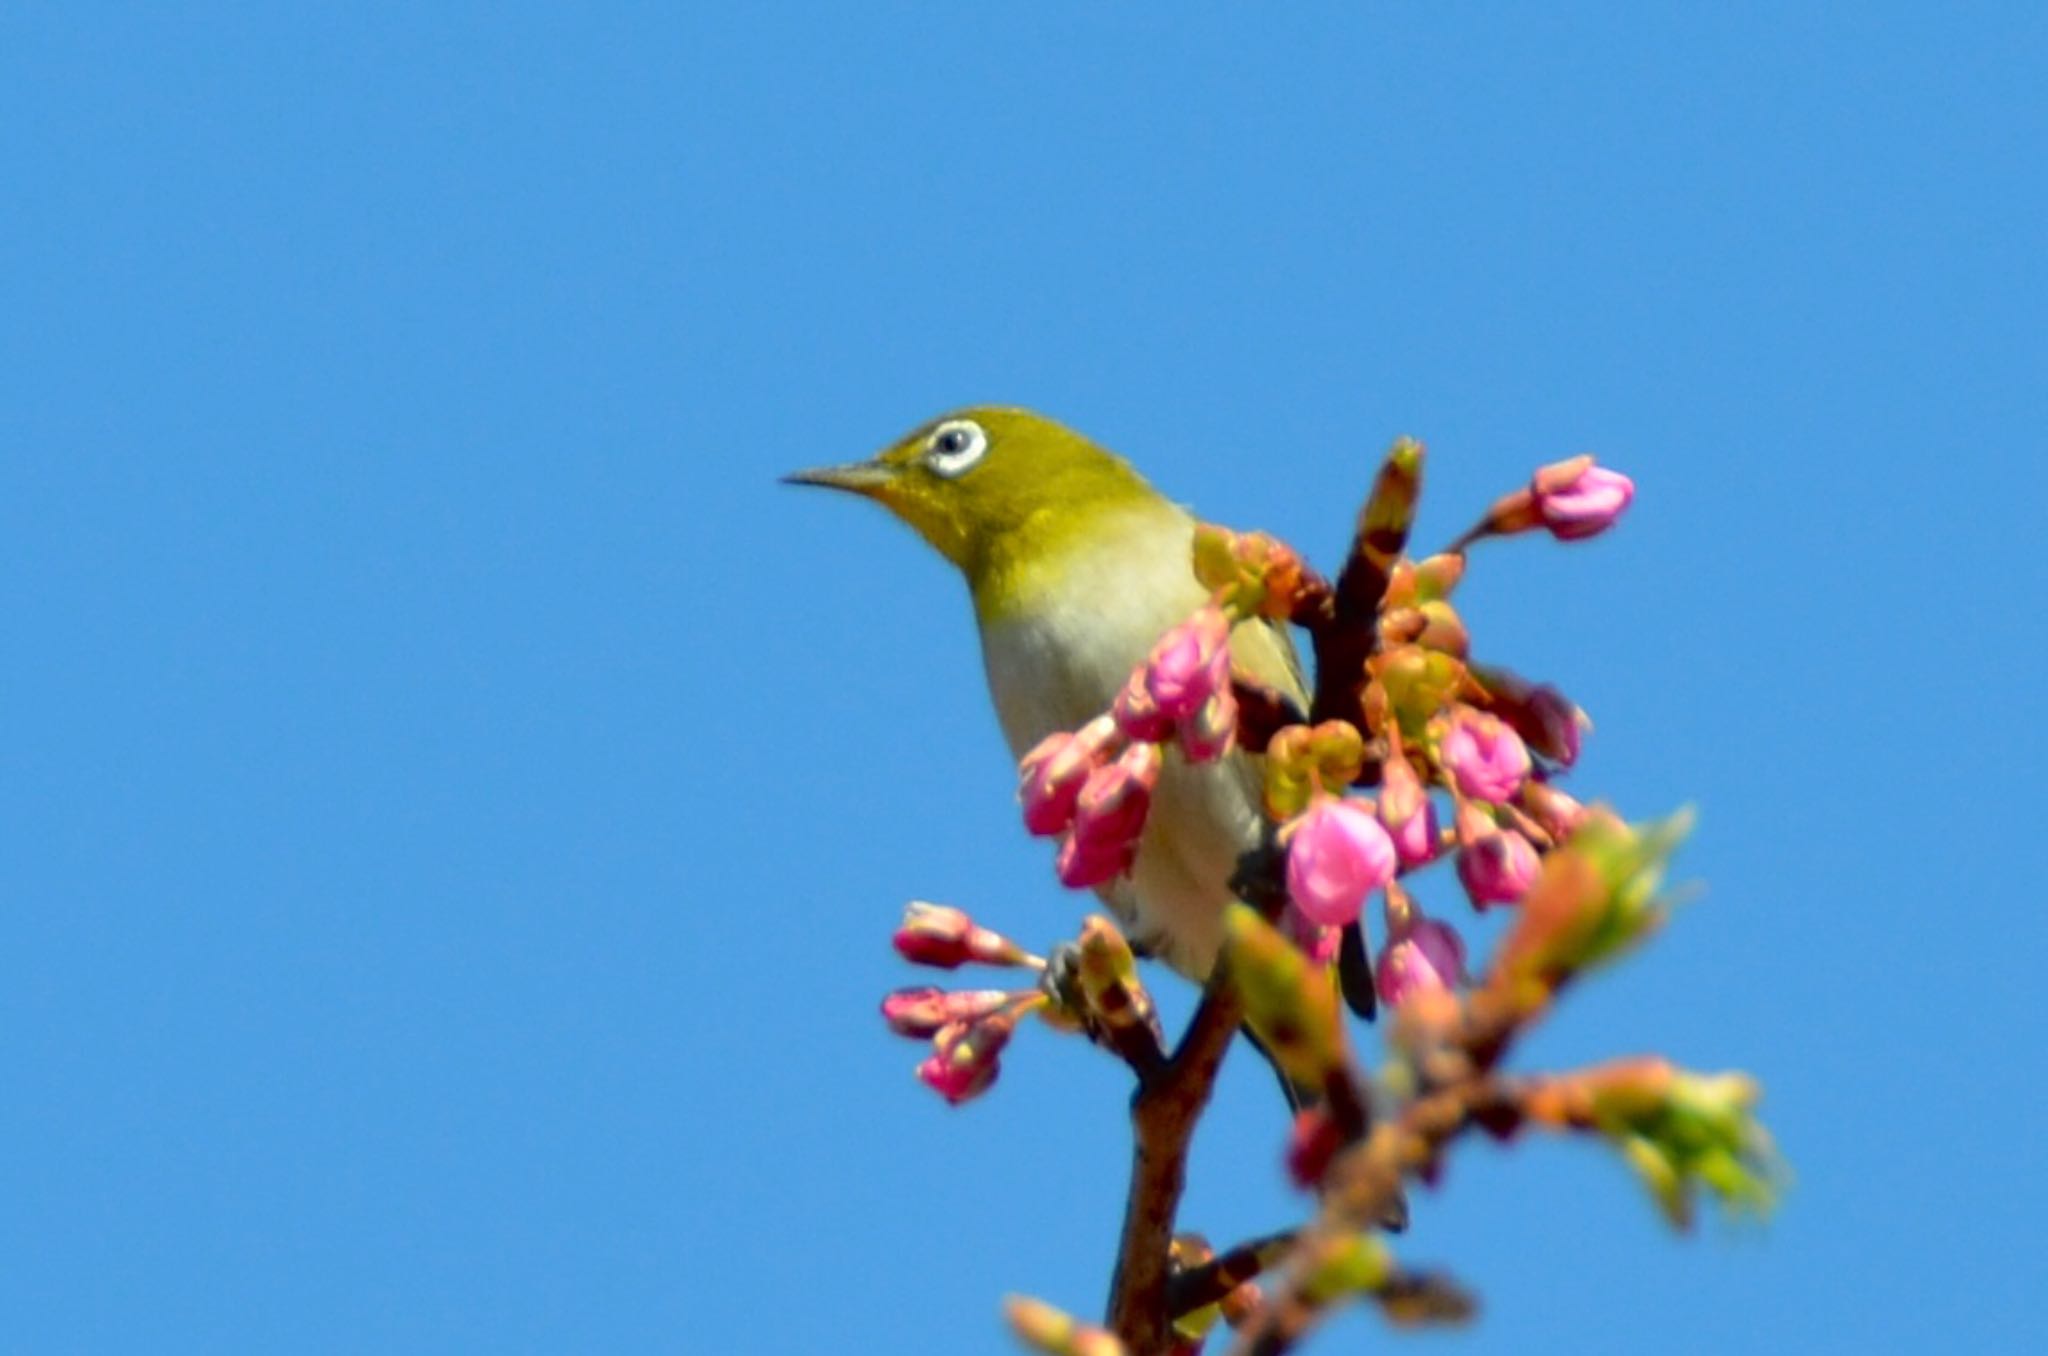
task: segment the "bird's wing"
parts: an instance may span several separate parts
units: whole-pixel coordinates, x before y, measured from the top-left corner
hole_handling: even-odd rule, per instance
[[[1286,695],[1306,713],[1309,702],[1306,679],[1299,657],[1285,623],[1258,619],[1235,628],[1231,641],[1233,669]]]

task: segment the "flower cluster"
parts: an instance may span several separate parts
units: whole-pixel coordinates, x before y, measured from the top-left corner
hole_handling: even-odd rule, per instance
[[[904,988],[887,995],[880,1006],[885,1021],[896,1034],[931,1041],[930,1055],[915,1068],[918,1078],[955,1106],[984,1092],[997,1078],[1001,1053],[1022,1017],[1045,1010],[1050,999],[1039,986],[1026,989],[949,991],[931,987]],[[901,956],[917,964],[950,970],[969,963],[1043,971],[1047,962],[1000,934],[976,924],[964,910],[918,901],[909,904],[892,942]]]
[[[1613,524],[1634,494],[1629,479],[1580,457],[1540,468],[1523,489],[1503,499],[1452,550],[1418,560],[1388,557],[1356,717],[1284,726],[1264,739],[1265,805],[1286,855],[1286,930],[1313,962],[1332,962],[1346,928],[1363,929],[1366,902],[1410,873],[1453,855],[1458,880],[1475,909],[1515,904],[1533,881],[1543,853],[1568,837],[1582,810],[1549,783],[1577,760],[1586,716],[1558,690],[1470,660],[1470,634],[1449,598],[1465,573],[1465,547],[1477,539],[1543,527],[1567,542],[1589,538]],[[1169,742],[1194,764],[1222,759],[1237,744],[1239,709],[1229,666],[1232,625],[1253,617],[1323,626],[1335,613],[1331,588],[1288,547],[1269,536],[1203,524],[1194,535],[1193,568],[1210,601],[1159,639],[1105,712],[1077,730],[1055,732],[1026,754],[1020,765],[1020,802],[1030,832],[1060,839],[1056,873],[1072,889],[1098,886],[1131,870]],[[1371,968],[1380,999],[1391,1004],[1457,981],[1462,943],[1451,926],[1389,897],[1386,909],[1407,921],[1388,928]],[[1415,488],[1412,476],[1382,484],[1367,512],[1367,526],[1404,528]],[[1420,445],[1402,444],[1389,468],[1419,473]]]
[[[931,1042],[929,1054],[915,1069],[918,1078],[954,1106],[979,1096],[997,1081],[1001,1056],[1020,1022],[1029,1015],[1060,1031],[1083,1031],[1137,1065],[1158,1061],[1161,1039],[1154,1003],[1138,977],[1136,955],[1120,931],[1106,917],[1089,916],[1077,941],[1061,948],[1053,961],[1029,952],[1010,939],[980,925],[961,909],[918,901],[909,904],[893,940],[900,955],[915,963],[948,970],[970,963],[1030,971],[1035,983],[1025,988],[948,990],[930,986],[904,987],[883,997],[882,1017],[892,1033]]]
[[[1287,615],[1321,586],[1289,548],[1262,534],[1231,534],[1205,525],[1196,535],[1197,574],[1212,589],[1209,601],[1165,633],[1135,669],[1106,712],[1076,730],[1053,732],[1020,760],[1019,794],[1025,826],[1033,834],[1062,840],[1055,866],[1061,882],[1071,888],[1092,888],[1127,872],[1132,866],[1169,743],[1191,764],[1213,763],[1229,754],[1235,745],[1240,715],[1231,672],[1230,633],[1237,621],[1256,616]]]
[[[1551,687],[1532,687],[1503,672],[1484,672],[1415,638],[1384,651],[1366,694],[1366,731],[1341,720],[1282,729],[1266,747],[1267,806],[1286,852],[1288,923],[1313,959],[1334,955],[1333,930],[1359,926],[1371,895],[1386,891],[1389,925],[1373,970],[1380,999],[1395,1006],[1422,989],[1454,984],[1461,970],[1462,944],[1450,924],[1425,918],[1405,895],[1395,898],[1396,881],[1451,854],[1463,890],[1476,909],[1518,903],[1536,876],[1542,854],[1567,838],[1583,810],[1547,782],[1576,759],[1582,715]],[[1438,635],[1464,637],[1453,611],[1438,607]],[[1375,770],[1379,795],[1369,799],[1350,788]],[[1448,804],[1454,830],[1447,836],[1441,829],[1439,798]]]

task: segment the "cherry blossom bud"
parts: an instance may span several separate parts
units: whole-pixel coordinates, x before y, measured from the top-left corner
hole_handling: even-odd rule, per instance
[[[1020,794],[1027,831],[1039,836],[1051,836],[1065,831],[1073,817],[1079,792],[1092,770],[1100,764],[1119,733],[1115,722],[1107,716],[1095,718],[1075,732],[1054,732],[1020,759]]]
[[[1464,976],[1464,946],[1457,932],[1449,924],[1417,916],[1404,928],[1395,932],[1382,950],[1375,967],[1375,980],[1379,995],[1389,1007],[1399,1007],[1420,992],[1450,991]]]
[[[1312,923],[1341,928],[1357,919],[1367,897],[1393,879],[1398,861],[1393,841],[1371,812],[1356,801],[1336,798],[1318,799],[1287,828],[1287,886],[1296,908]]]
[[[1089,888],[1110,881],[1127,872],[1135,861],[1136,841],[1110,843],[1088,840],[1074,834],[1063,842],[1056,859],[1056,874],[1063,885],[1075,889]]]
[[[1060,730],[1048,736],[1026,754],[1019,764],[1020,778],[1019,797],[1027,830],[1034,835],[1049,836],[1063,832],[1072,819],[1075,797],[1092,766],[1072,732]]]
[[[1633,499],[1634,483],[1623,474],[1597,466],[1591,456],[1579,456],[1541,468],[1535,474],[1530,485],[1540,522],[1560,541],[1575,541],[1595,536],[1612,526]]]
[[[1586,714],[1555,688],[1546,684],[1533,684],[1504,669],[1490,668],[1475,671],[1475,675],[1491,694],[1491,709],[1514,729],[1531,751],[1565,767],[1571,766],[1579,756],[1582,732],[1591,726]]]
[[[995,1081],[999,1071],[999,1057],[1014,1029],[1014,1022],[997,1017],[981,1021],[949,1023],[934,1036],[933,1053],[916,1067],[917,1077],[940,1094],[949,1104],[958,1105],[984,1092]]]
[[[1518,792],[1517,803],[1554,842],[1562,842],[1569,837],[1587,813],[1583,805],[1565,792],[1531,778]]]
[[[1533,882],[1540,867],[1540,860],[1534,847],[1524,835],[1512,829],[1499,829],[1479,836],[1461,847],[1456,866],[1457,874],[1474,906],[1483,909],[1489,904],[1518,902]]]
[[[1238,703],[1227,682],[1221,689],[1213,693],[1201,707],[1179,724],[1179,740],[1188,762],[1199,764],[1213,762],[1227,754],[1234,744],[1239,712]]]
[[[1016,993],[999,990],[948,991],[933,987],[916,987],[896,990],[882,999],[881,1012],[892,1031],[904,1036],[930,1037],[950,1022],[979,1020],[993,1014],[1018,998]]]
[[[898,952],[913,963],[949,969],[972,962],[1003,966],[1042,964],[1014,942],[998,933],[976,925],[964,911],[952,907],[915,900],[906,906],[902,922],[892,940]]]
[[[1077,837],[1107,841],[1135,839],[1141,830],[1163,763],[1163,753],[1157,744],[1133,743],[1114,761],[1094,769],[1077,796],[1074,832]]]
[[[1111,715],[1120,729],[1131,739],[1148,742],[1157,742],[1173,734],[1174,722],[1161,713],[1145,682],[1145,670],[1141,665],[1132,674],[1112,704]]]
[[[1378,804],[1379,818],[1395,845],[1400,866],[1404,869],[1420,866],[1434,859],[1437,851],[1439,828],[1435,807],[1411,765],[1398,752],[1383,764],[1381,792]]]
[[[1077,799],[1072,832],[1062,847],[1056,866],[1061,881],[1073,889],[1100,884],[1127,870],[1133,860],[1163,761],[1160,745],[1134,742],[1114,761],[1091,772]]]
[[[1584,712],[1555,688],[1548,685],[1540,685],[1532,690],[1525,705],[1510,718],[1530,749],[1565,767],[1575,763],[1581,748],[1581,733],[1587,722]]]
[[[1420,812],[1410,817],[1404,824],[1390,831],[1401,869],[1413,869],[1433,861],[1439,852],[1440,828],[1436,807],[1433,803],[1425,801]]]
[[[1437,757],[1463,795],[1495,805],[1510,800],[1530,771],[1530,757],[1521,737],[1496,716],[1460,707],[1440,740]]]
[[[1193,714],[1220,688],[1227,688],[1228,677],[1230,621],[1223,611],[1214,605],[1206,605],[1162,636],[1149,655],[1145,667],[1145,683],[1161,715],[1176,722]]]

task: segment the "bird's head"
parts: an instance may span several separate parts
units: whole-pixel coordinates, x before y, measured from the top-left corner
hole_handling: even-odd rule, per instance
[[[859,494],[881,503],[976,582],[998,558],[1041,553],[1086,533],[1123,508],[1160,502],[1155,492],[1125,461],[1052,419],[1017,408],[969,407],[925,423],[867,461],[801,471],[783,478],[789,483],[827,486]]]

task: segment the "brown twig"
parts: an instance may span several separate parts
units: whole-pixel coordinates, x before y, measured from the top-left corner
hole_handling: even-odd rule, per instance
[[[1422,455],[1421,446],[1405,438],[1394,445],[1358,515],[1349,552],[1335,584],[1328,623],[1310,628],[1315,657],[1316,682],[1311,712],[1312,720],[1345,719],[1364,728],[1361,694],[1366,681],[1365,663],[1378,645],[1377,616],[1394,566],[1405,546],[1420,486]]]
[[[1219,959],[1188,1028],[1169,1062],[1140,1084],[1132,1103],[1134,1154],[1127,1204],[1106,1322],[1132,1356],[1157,1356],[1170,1350],[1173,1339],[1168,1291],[1171,1239],[1185,1180],[1187,1153],[1197,1121],[1210,1096],[1218,1069],[1242,1018],[1242,1003],[1227,975],[1227,963]]]
[[[1168,1311],[1174,1319],[1219,1302],[1283,1258],[1297,1231],[1285,1230],[1246,1241],[1207,1261],[1171,1276],[1168,1287]]]

